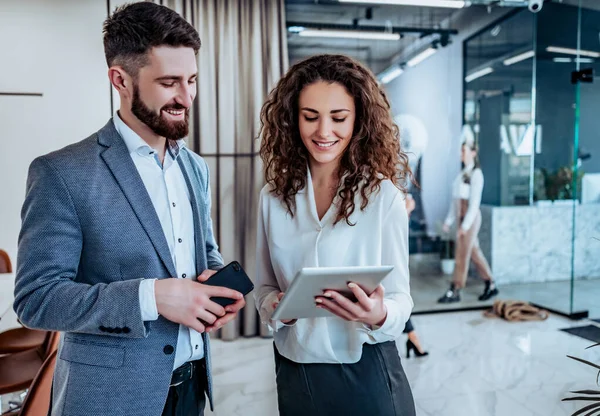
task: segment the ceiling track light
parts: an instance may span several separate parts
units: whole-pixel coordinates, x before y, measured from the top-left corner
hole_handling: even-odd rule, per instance
[[[467,1],[461,0],[337,0],[341,3],[351,3],[374,4],[386,5],[409,6],[429,7],[450,8],[463,8],[468,5]]]
[[[581,49],[577,49],[562,47],[552,46],[548,46],[546,49],[547,52],[565,54],[579,56],[584,56],[594,58],[600,58],[600,52],[585,50]]]
[[[296,32],[300,37],[316,37],[356,39],[385,40],[397,41],[402,38],[399,33],[383,32],[374,32],[355,30],[341,30],[319,29],[306,29]]]

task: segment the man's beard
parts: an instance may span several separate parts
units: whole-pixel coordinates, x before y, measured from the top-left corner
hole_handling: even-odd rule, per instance
[[[136,117],[150,128],[156,134],[169,140],[177,140],[187,136],[189,131],[189,110],[183,106],[176,103],[174,104],[162,107],[161,111],[157,114],[147,107],[140,98],[138,85],[134,85],[132,107],[131,111]],[[185,110],[184,121],[169,121],[164,119],[162,115],[162,110],[169,110],[167,109],[180,110]]]

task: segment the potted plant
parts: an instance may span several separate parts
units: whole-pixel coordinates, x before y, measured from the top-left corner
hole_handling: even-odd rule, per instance
[[[586,403],[586,405],[574,413],[572,416],[581,415],[600,415],[600,390],[578,390],[578,391],[569,392],[577,396],[562,399],[562,401],[582,401]],[[600,378],[600,365],[575,357],[568,355],[568,357],[592,367],[599,371],[596,377],[596,384],[597,386]],[[587,348],[587,349],[600,346],[600,342]]]
[[[582,415],[587,416],[600,415],[600,390],[579,390],[569,392],[578,396],[564,398],[562,401],[584,401],[588,404],[571,415],[572,416]],[[567,355],[567,357],[587,365],[598,370],[596,378],[596,385],[600,387],[600,365],[591,362],[580,358]],[[600,342],[585,348],[588,349],[600,346]],[[594,237],[595,241],[599,239]]]
[[[543,168],[539,169],[539,173],[536,177],[537,184],[536,188],[544,188],[543,192],[539,189],[536,193],[536,197],[538,200],[547,198],[552,201],[572,200],[575,195],[573,179],[575,174],[573,168],[570,166],[564,166],[551,173]],[[581,188],[581,181],[584,174],[583,170],[578,170],[576,182],[575,186],[580,190]]]

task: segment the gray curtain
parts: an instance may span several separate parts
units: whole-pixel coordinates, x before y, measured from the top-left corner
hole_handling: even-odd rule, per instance
[[[250,276],[254,279],[255,267],[256,209],[259,192],[263,185],[262,168],[258,155],[259,143],[256,139],[258,133],[260,109],[268,93],[286,70],[288,63],[284,0],[154,0],[177,11],[199,31],[202,44],[198,57],[198,95],[191,119],[189,146],[205,158],[211,171],[213,225],[220,248],[226,263],[233,260],[239,261]],[[220,331],[221,339],[232,340],[239,336],[269,335],[265,327],[259,323],[252,296],[248,296],[246,307],[237,322],[232,322]]]

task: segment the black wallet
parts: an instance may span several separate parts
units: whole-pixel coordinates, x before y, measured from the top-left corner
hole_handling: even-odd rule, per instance
[[[208,279],[204,284],[209,285],[225,287],[235,290],[241,293],[245,296],[254,289],[254,285],[241,266],[237,261],[233,261],[224,267]],[[235,303],[235,300],[230,298],[214,297],[210,300],[224,307],[225,306]]]

